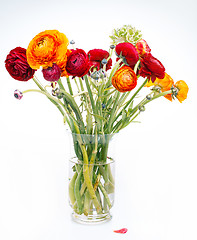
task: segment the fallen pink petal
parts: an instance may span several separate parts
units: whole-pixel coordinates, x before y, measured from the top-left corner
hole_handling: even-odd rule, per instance
[[[126,228],[121,228],[123,229],[115,230],[114,231],[115,233],[119,233],[124,234],[129,230]]]

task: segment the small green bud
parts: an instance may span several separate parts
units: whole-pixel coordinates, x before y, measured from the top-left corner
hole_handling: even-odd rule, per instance
[[[151,100],[152,98],[151,94],[147,95],[146,98],[147,100]]]
[[[160,86],[156,86],[152,89],[155,90],[157,92],[161,93],[161,87]]]
[[[104,58],[101,62],[103,65],[107,64],[107,59]]]
[[[93,80],[98,80],[99,78],[99,73],[96,71],[95,71],[91,74],[91,78],[95,79]]]
[[[75,42],[76,41],[72,40],[71,39],[70,44],[75,44]]]
[[[172,94],[175,98],[176,97],[179,91],[177,87],[176,89],[176,87],[172,85],[171,90],[172,90]]]
[[[140,112],[144,112],[145,110],[145,106],[143,105],[139,106],[138,108]]]
[[[106,72],[102,69],[101,69],[97,72],[100,78],[105,78],[106,76]]]
[[[113,45],[110,45],[110,48],[113,49],[115,48],[115,45],[111,44]]]

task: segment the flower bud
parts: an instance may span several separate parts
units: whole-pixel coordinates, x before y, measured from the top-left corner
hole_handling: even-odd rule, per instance
[[[42,71],[44,79],[51,82],[58,81],[60,77],[61,73],[61,71],[58,65],[57,64],[53,64],[53,66],[51,67],[46,68],[48,69],[43,69]]]
[[[102,104],[102,109],[105,109],[106,107],[106,106],[103,102]]]
[[[145,110],[145,106],[143,105],[139,106],[138,108],[140,112],[144,112]]]
[[[98,72],[100,78],[105,78],[106,76],[106,72],[102,69],[101,68]]]
[[[107,64],[107,59],[104,58],[101,62],[103,65]]]
[[[175,96],[176,97],[179,91],[178,88],[173,85],[172,86],[171,88],[173,96]]]
[[[71,39],[70,44],[75,44],[75,42],[76,41],[72,40]]]
[[[91,78],[95,79],[93,80],[98,80],[99,78],[99,73],[96,71],[95,71],[91,74]]]
[[[60,92],[59,88],[55,88],[55,90],[53,87],[52,91],[52,95],[57,97],[60,93]]]
[[[57,84],[57,82],[52,82],[51,85],[52,88],[55,88]]]
[[[151,100],[152,98],[152,96],[150,94],[146,96],[147,101],[148,100]]]
[[[162,93],[161,92],[161,87],[157,85],[153,88],[156,92]]]
[[[110,45],[110,48],[113,49],[115,48],[115,45],[111,44],[113,45]]]
[[[15,90],[14,93],[14,97],[18,99],[19,100],[23,97],[23,93],[18,90]]]

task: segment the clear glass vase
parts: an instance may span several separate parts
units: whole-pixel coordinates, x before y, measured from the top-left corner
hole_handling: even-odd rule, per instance
[[[76,134],[70,133],[71,153],[72,157],[70,158],[69,165],[69,199],[70,205],[73,209],[72,216],[73,220],[80,223],[101,223],[110,220],[112,216],[110,212],[114,202],[114,197],[115,183],[114,179],[115,169],[115,163],[114,159],[109,154],[111,148],[113,135],[96,135]]]

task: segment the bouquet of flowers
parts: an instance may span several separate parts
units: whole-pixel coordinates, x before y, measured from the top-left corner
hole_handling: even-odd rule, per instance
[[[106,164],[109,159],[108,152],[109,142],[113,134],[118,132],[132,123],[141,112],[145,110],[145,105],[163,96],[170,101],[176,99],[180,102],[184,101],[187,97],[188,87],[184,80],[180,80],[175,83],[171,76],[166,73],[163,64],[151,54],[151,49],[147,43],[142,37],[141,32],[128,24],[119,29],[115,29],[110,37],[112,42],[108,51],[101,49],[93,49],[86,52],[82,49],[74,48],[75,42],[72,40],[69,48],[69,41],[65,35],[56,30],[46,30],[36,35],[30,42],[27,48],[17,47],[9,52],[5,61],[5,66],[10,75],[15,79],[19,81],[29,81],[31,78],[39,88],[21,91],[15,90],[14,95],[17,99],[21,99],[25,93],[32,92],[37,92],[46,96],[57,108],[63,116],[64,123],[68,123],[73,139],[73,146],[77,160],[72,167],[73,174],[70,180],[69,188],[70,202],[76,214],[90,217],[95,213],[100,215],[108,213],[112,206],[112,202],[110,196],[114,191],[114,180],[110,165]],[[144,87],[149,87],[149,93],[136,103],[136,97]],[[43,75],[43,84],[36,78],[35,74],[40,68]],[[112,58],[114,62],[112,65]]]

